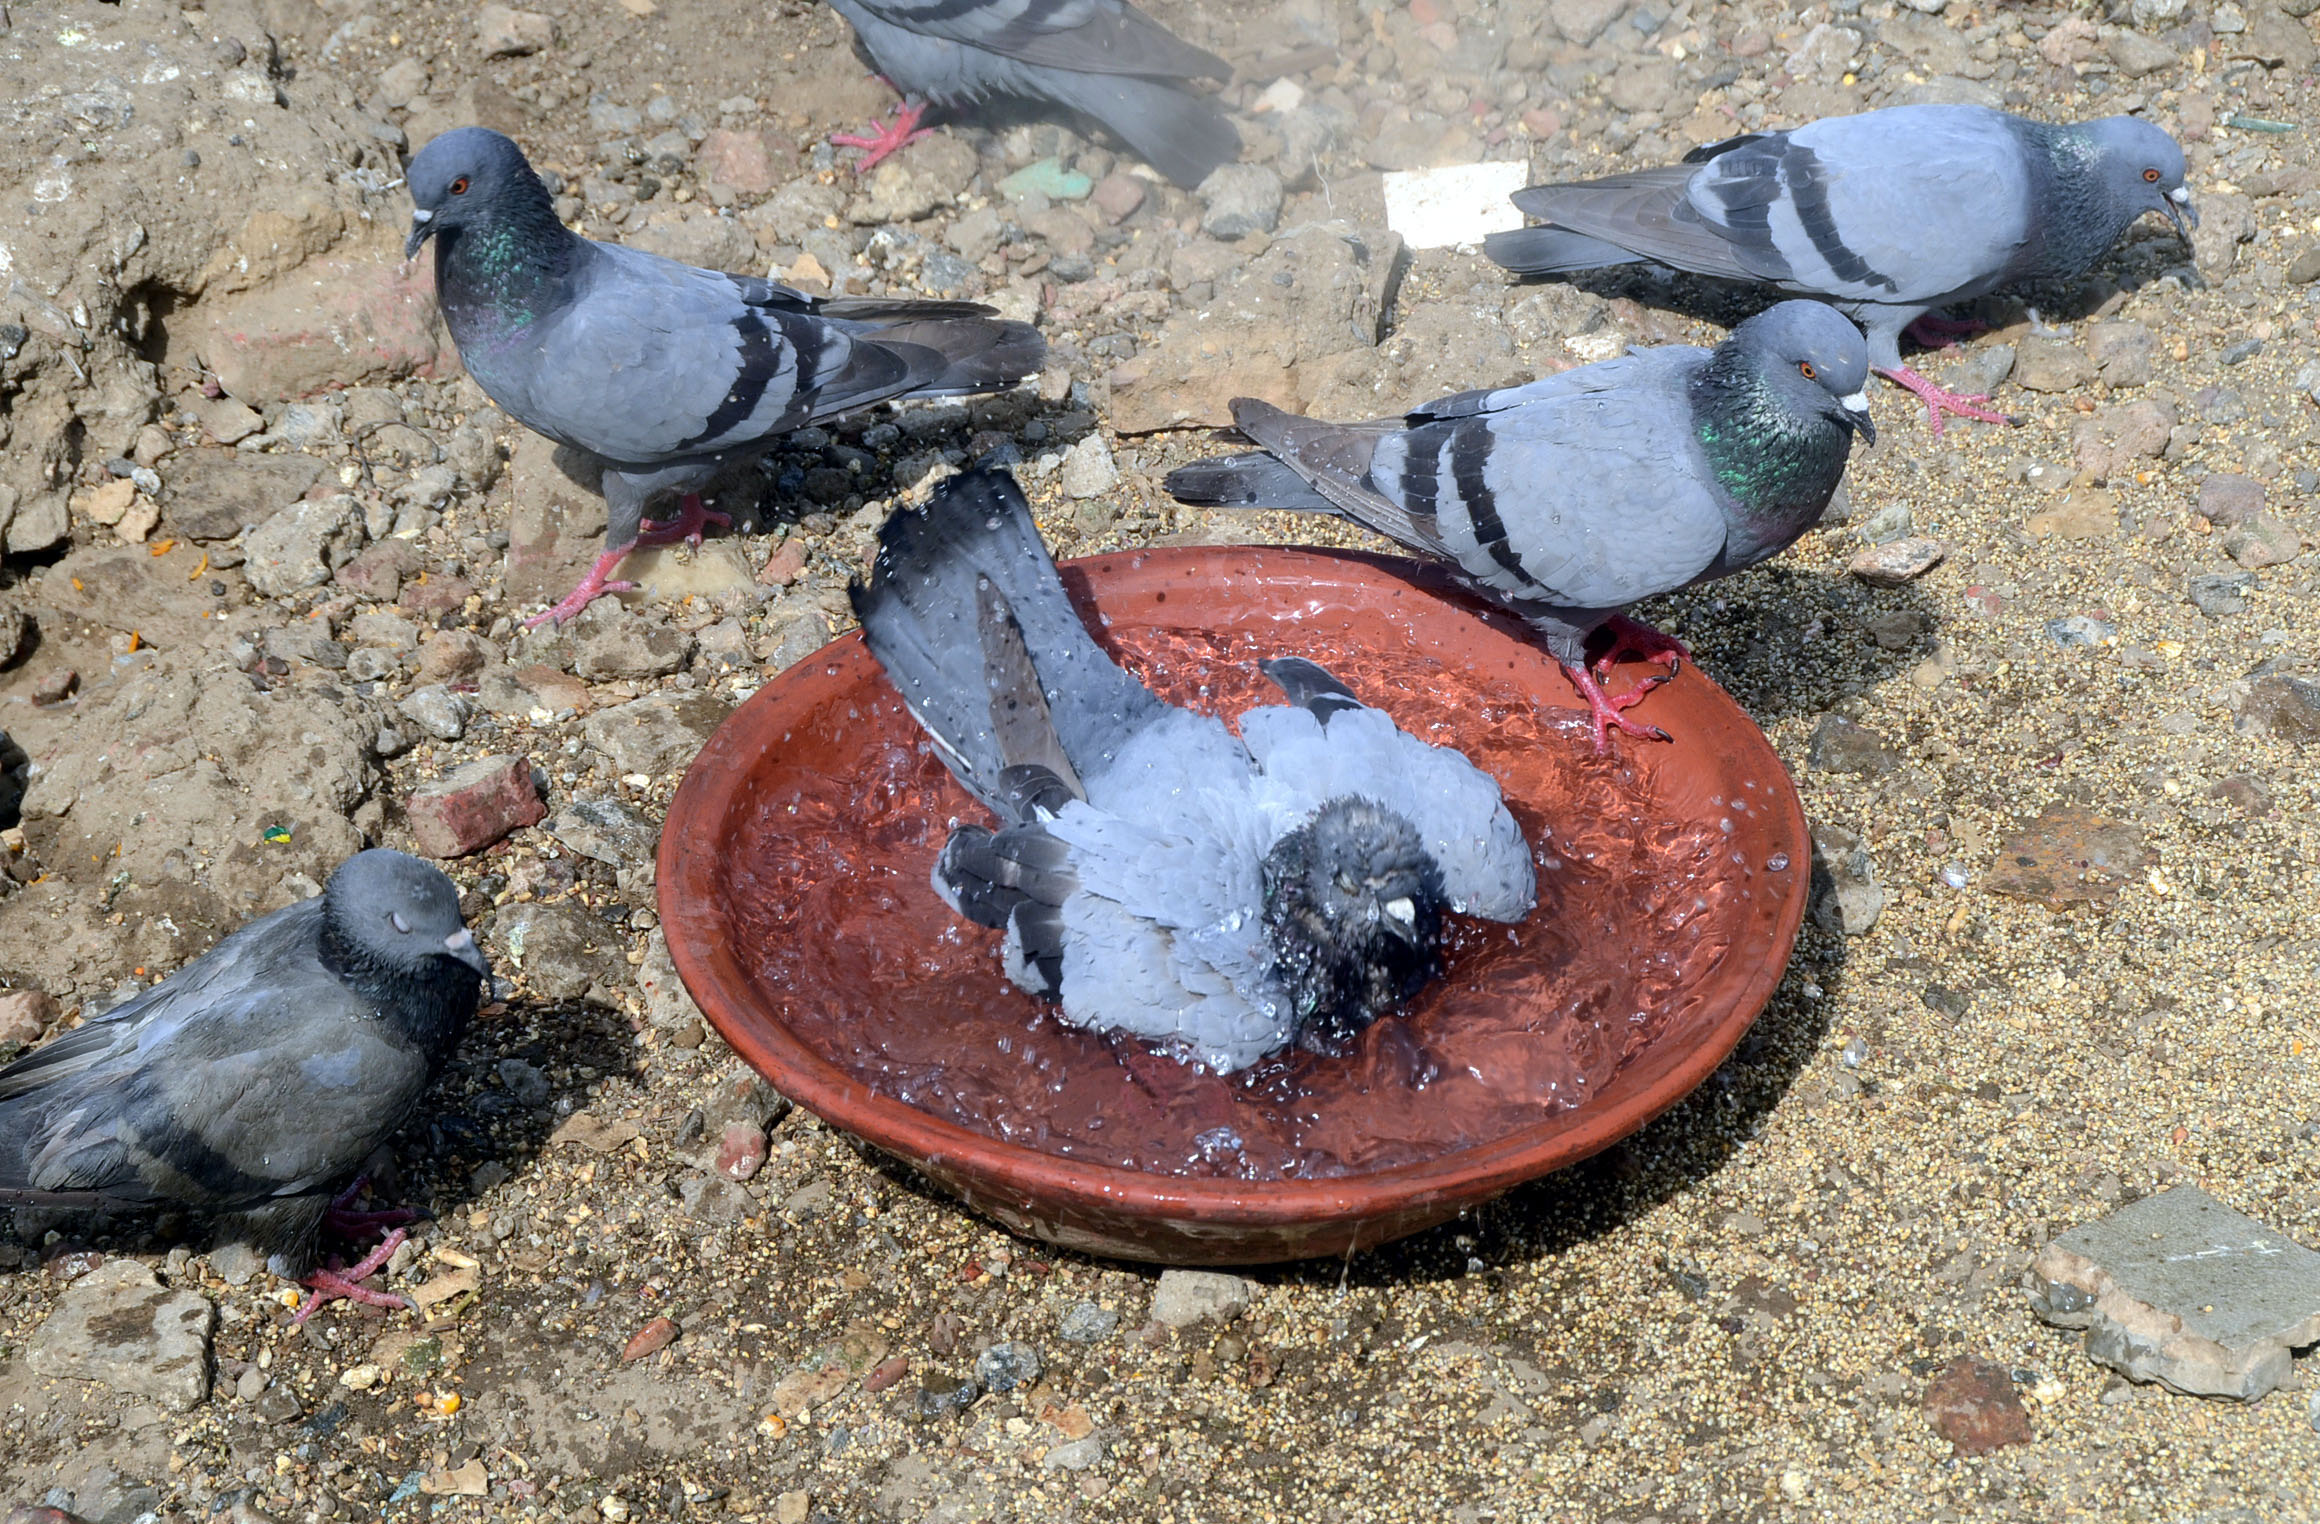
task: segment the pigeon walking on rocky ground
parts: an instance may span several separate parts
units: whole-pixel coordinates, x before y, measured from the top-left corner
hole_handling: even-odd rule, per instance
[[[1280,508],[1337,514],[1453,566],[1475,587],[1531,621],[1591,708],[1599,752],[1610,729],[1666,740],[1621,713],[1670,676],[1687,653],[1680,643],[1622,616],[1629,603],[1745,569],[1782,551],[1818,521],[1842,477],[1854,433],[1875,441],[1864,394],[1869,354],[1860,332],[1837,311],[1815,302],[1786,301],[1742,323],[1720,347],[1659,346],[1506,390],[1455,394],[1404,416],[1342,426],[1301,419],[1249,398],[1232,403],[1238,428],[1263,450],[1176,469],[1165,487],[1185,503],[1238,508]],[[1615,699],[1599,681],[1624,654],[1637,654],[1670,670]],[[1590,671],[1586,642],[1601,627],[1614,637]]]
[[[927,131],[919,125],[929,106],[962,109],[993,98],[1060,105],[1103,124],[1170,181],[1189,189],[1241,152],[1240,137],[1213,100],[1185,87],[1191,79],[1230,80],[1231,65],[1179,38],[1124,0],[831,0],[856,31],[859,53],[906,98],[885,127],[870,135],[834,135],[831,142],[868,150],[856,168],[866,170]]]
[[[1167,1046],[1224,1073],[1292,1045],[1333,1053],[1435,974],[1445,909],[1512,923],[1529,914],[1536,896],[1531,854],[1494,781],[1456,752],[1414,739],[1311,662],[1287,657],[1263,665],[1293,704],[1248,710],[1237,737],[1218,719],[1167,705],[1102,652],[1072,607],[1016,483],[1002,471],[980,471],[943,482],[926,513],[896,512],[884,526],[872,581],[852,594],[869,646],[956,777],[1000,818],[1000,827],[956,826],[932,873],[936,892],[969,920],[1005,931],[1005,968],[1026,991],[1058,999],[1065,1022]]]
[[[456,888],[437,868],[399,852],[369,849],[339,866],[321,895],[257,919],[148,991],[0,1069],[0,1205],[193,1211],[267,1254],[270,1270],[314,1289],[299,1319],[336,1297],[401,1307],[402,1300],[360,1287],[402,1243],[411,1212],[350,1212],[355,1172],[410,1116],[466,1029],[491,970],[460,914]],[[318,1232],[365,1236],[396,1228],[351,1270],[315,1270]]]
[[[1748,134],[1695,149],[1680,165],[1518,192],[1515,204],[1548,225],[1489,235],[1484,248],[1492,260],[1520,274],[1561,274],[1640,260],[1828,299],[1864,325],[1873,368],[1923,399],[1937,436],[1946,412],[1987,422],[2011,421],[1920,376],[1903,363],[1898,345],[1903,332],[1934,348],[1975,327],[1935,318],[1936,309],[2012,285],[2071,278],[2085,271],[2145,212],[2163,212],[2186,238],[2197,220],[2185,182],[2185,157],[2176,141],[2156,125],[2123,115],[2079,124],[2044,124],[1975,105],[1895,107],[1820,121],[1792,131]]]
[[[885,399],[956,395],[1002,388],[1040,369],[1045,347],[1036,330],[972,303],[873,299],[818,299],[761,279],[710,271],[573,234],[558,222],[547,192],[511,139],[471,126],[439,135],[412,160],[407,175],[416,209],[406,255],[435,240],[438,301],[467,370],[501,408],[533,431],[601,459],[609,519],[604,553],[573,593],[528,624],[567,619],[603,594],[631,586],[605,579],[636,543],[699,542],[704,521],[727,522],[703,506],[699,491],[724,468],[762,454],[780,434]],[[646,524],[642,512],[651,498],[681,493],[681,514],[670,525]]]

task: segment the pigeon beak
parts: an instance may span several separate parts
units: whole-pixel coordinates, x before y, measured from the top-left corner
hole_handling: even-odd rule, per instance
[[[1415,941],[1417,934],[1415,925],[1416,909],[1413,899],[1406,895],[1386,902],[1382,906],[1385,929],[1406,941]]]
[[[1865,441],[1872,445],[1876,442],[1875,428],[1871,416],[1865,389],[1839,398],[1844,411],[1840,421],[1860,435]]]
[[[452,956],[476,971],[488,982],[492,980],[492,969],[469,929],[463,927],[444,939],[444,946]]]
[[[416,209],[413,214],[413,227],[406,243],[406,260],[415,258],[422,246],[435,231],[433,224],[434,212],[426,209]]]
[[[2199,227],[2199,218],[2196,208],[2192,203],[2188,187],[2179,186],[2169,192],[2161,208],[2174,224],[2179,234],[2187,245],[2191,243],[2191,230]]]

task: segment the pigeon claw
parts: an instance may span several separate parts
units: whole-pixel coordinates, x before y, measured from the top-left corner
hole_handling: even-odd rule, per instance
[[[1611,635],[1611,645],[1590,664],[1598,681],[1607,677],[1617,663],[1630,657],[1669,668],[1667,676],[1672,677],[1686,660],[1697,660],[1683,642],[1652,627],[1622,615],[1613,615],[1600,627]]]
[[[301,1306],[294,1317],[292,1327],[300,1327],[321,1307],[333,1301],[346,1300],[389,1309],[416,1310],[414,1304],[403,1296],[364,1288],[360,1282],[384,1267],[408,1236],[402,1228],[390,1232],[373,1250],[354,1266],[314,1270],[301,1283],[313,1293]]]
[[[1943,413],[1982,422],[2020,426],[2021,419],[1973,406],[1989,400],[1985,394],[1960,394],[1951,392],[1905,366],[1894,368],[1878,368],[1878,372],[1915,395],[1926,404],[1933,433],[1938,439],[1944,432]]]
[[[531,629],[552,621],[559,626],[578,614],[597,598],[608,594],[633,590],[637,584],[627,581],[610,581],[606,578],[634,546],[632,542],[604,552],[572,592],[549,609],[524,621],[524,628]]]
[[[733,520],[727,514],[706,508],[699,493],[688,493],[682,498],[679,517],[666,523],[647,520],[641,523],[637,544],[643,546],[660,546],[684,541],[697,550],[702,542],[704,526],[712,524],[719,529],[730,529]]]
[[[1952,319],[1933,313],[1921,315],[1904,329],[1904,334],[1920,347],[1932,350],[1947,349],[1962,339],[1972,337],[1988,330],[1989,324],[1979,319]]]
[[[1609,731],[1615,730],[1638,739],[1668,742],[1673,738],[1660,727],[1643,725],[1626,718],[1623,711],[1634,706],[1653,690],[1672,680],[1673,672],[1652,674],[1628,692],[1615,696],[1607,694],[1595,677],[1585,666],[1566,666],[1562,670],[1590,707],[1596,754],[1601,755],[1609,751]]]
[[[828,139],[834,146],[853,147],[865,150],[864,156],[853,165],[857,174],[866,173],[889,156],[921,138],[931,135],[932,129],[919,126],[926,109],[922,104],[901,102],[891,111],[887,122],[868,134],[832,134]]]

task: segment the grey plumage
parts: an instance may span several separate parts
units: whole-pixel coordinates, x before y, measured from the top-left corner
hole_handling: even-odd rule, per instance
[[[1789,131],[1745,135],[1694,150],[1682,164],[1580,183],[1531,187],[1513,200],[1547,226],[1490,235],[1484,248],[1493,261],[1521,273],[1557,274],[1639,260],[1828,299],[1865,326],[1873,368],[1899,371],[1901,331],[1926,312],[2008,286],[2073,276],[2084,270],[2146,212],[2162,211],[2180,228],[2191,217],[2182,150],[2162,128],[2129,116],[2076,124],[2044,124],[1976,105],[1902,106],[1823,120]]]
[[[316,1228],[336,1189],[409,1118],[467,1026],[490,970],[459,915],[457,891],[438,869],[401,853],[372,849],[342,863],[322,895],[255,920],[150,990],[0,1069],[0,1205],[190,1209],[267,1252],[277,1274],[301,1275],[312,1263]]]
[[[1194,79],[1229,80],[1232,69],[1222,59],[1182,41],[1125,0],[830,0],[856,31],[859,48],[872,67],[909,95],[942,107],[967,107],[994,98],[1054,104],[1096,119],[1172,182],[1191,189],[1241,150],[1237,133],[1212,99],[1184,87]]]
[[[1741,570],[1783,550],[1818,519],[1841,477],[1854,431],[1874,438],[1861,392],[1869,371],[1862,335],[1840,315],[1814,302],[1785,302],[1743,323],[1717,350],[1665,345],[1501,391],[1457,393],[1402,417],[1339,425],[1298,418],[1248,398],[1233,403],[1237,426],[1263,450],[1176,469],[1165,484],[1182,501],[1209,506],[1292,509],[1341,515],[1454,567],[1476,588],[1527,617],[1593,704],[1599,692],[1586,672],[1586,637],[1632,602]]]
[[[1294,1042],[1331,1051],[1435,971],[1440,913],[1445,907],[1508,922],[1527,916],[1536,895],[1529,851],[1493,780],[1460,755],[1410,737],[1312,663],[1293,659],[1266,666],[1295,704],[1247,711],[1237,738],[1217,719],[1168,706],[1102,652],[1069,601],[1020,493],[1004,472],[980,471],[942,482],[925,514],[895,513],[884,527],[872,579],[852,594],[869,646],[957,778],[1000,818],[999,827],[957,826],[934,869],[935,890],[965,917],[1005,930],[1006,969],[1027,990],[1058,998],[1065,1021],[1174,1046],[1218,1070],[1239,1069]]]
[[[512,140],[472,126],[442,134],[419,153],[407,171],[416,211],[407,252],[435,240],[438,300],[467,370],[499,406],[530,429],[603,460],[608,562],[637,540],[646,503],[665,493],[693,494],[724,467],[762,454],[780,434],[881,400],[974,393],[1010,384],[1039,369],[1045,348],[1036,330],[971,303],[815,298],[762,279],[710,271],[572,234],[556,220],[549,196]]]

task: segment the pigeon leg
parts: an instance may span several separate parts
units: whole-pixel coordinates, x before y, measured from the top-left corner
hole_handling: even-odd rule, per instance
[[[1983,394],[1964,395],[1950,392],[1905,366],[1895,368],[1878,368],[1878,373],[1913,393],[1926,404],[1934,436],[1939,437],[1944,432],[1943,413],[1947,412],[1963,418],[1990,423],[2017,424],[2018,419],[1971,405],[1990,400]]]
[[[321,1220],[323,1230],[341,1239],[355,1243],[371,1241],[393,1229],[406,1227],[421,1220],[422,1214],[410,1208],[393,1208],[376,1211],[364,1211],[353,1208],[352,1204],[369,1184],[368,1176],[358,1176],[352,1184],[328,1205]]]
[[[1667,666],[1671,677],[1685,660],[1696,660],[1685,643],[1652,627],[1622,615],[1613,615],[1600,627],[1612,635],[1611,645],[1590,664],[1598,679],[1606,677],[1619,661],[1630,656],[1652,663]]]
[[[866,153],[853,165],[857,174],[866,173],[887,157],[920,138],[931,135],[932,129],[919,126],[927,108],[923,103],[910,102],[906,97],[889,112],[889,120],[870,134],[832,134],[828,139],[833,145],[861,148]]]
[[[559,625],[578,614],[599,596],[633,589],[637,585],[628,581],[607,581],[607,576],[634,547],[633,542],[606,550],[598,559],[584,578],[566,598],[542,613],[524,621],[524,628],[534,628],[552,621]]]
[[[1668,733],[1658,727],[1641,725],[1627,719],[1622,712],[1639,702],[1653,689],[1671,680],[1672,673],[1653,674],[1632,690],[1616,697],[1607,694],[1595,677],[1583,666],[1566,665],[1562,666],[1566,676],[1589,705],[1594,729],[1595,749],[1599,756],[1609,751],[1608,732],[1613,729],[1640,739],[1670,741]]]
[[[354,1267],[342,1269],[317,1269],[300,1283],[314,1293],[300,1308],[294,1318],[292,1327],[300,1326],[319,1308],[334,1300],[351,1300],[374,1306],[408,1310],[414,1306],[408,1299],[395,1294],[370,1290],[358,1283],[385,1265],[408,1236],[398,1227]]]
[[[1937,350],[1948,348],[1961,339],[1972,337],[1988,330],[1989,324],[1979,319],[1953,319],[1927,312],[1916,319],[1904,329],[1904,335],[1923,348]]]
[[[684,541],[696,549],[701,545],[704,525],[713,523],[719,529],[730,529],[732,521],[729,515],[706,508],[700,493],[688,493],[683,496],[679,517],[669,522],[642,521],[637,545],[658,546]]]

